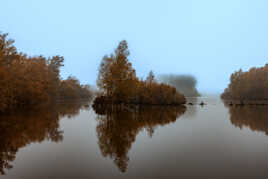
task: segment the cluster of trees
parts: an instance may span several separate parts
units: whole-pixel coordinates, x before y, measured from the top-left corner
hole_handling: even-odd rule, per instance
[[[80,98],[86,99],[92,97],[92,91],[90,86],[88,85],[81,85],[79,80],[76,78],[72,76],[70,76],[66,79],[61,81],[59,88],[59,99],[64,99],[62,100],[71,99],[82,99]]]
[[[177,91],[181,92],[183,94],[188,97],[196,97],[200,96],[196,87],[197,83],[197,81],[195,77],[191,75],[183,75],[167,74],[163,74],[158,77],[160,82],[173,86],[177,89]]]
[[[167,107],[163,106],[136,106],[135,110],[123,110],[110,105],[108,108],[102,108],[94,109],[98,115],[97,118],[98,123],[96,128],[98,140],[98,142],[101,152],[104,157],[110,157],[114,162],[121,172],[125,172],[127,169],[129,160],[128,153],[137,136],[139,132],[146,130],[149,137],[152,137],[157,127],[162,126],[175,122],[182,115],[183,115],[186,109],[185,107],[177,106],[171,106]]]
[[[69,118],[79,114],[80,109],[88,105],[86,102],[78,102],[76,103],[65,103],[63,104],[59,103],[50,105],[46,105],[39,107],[34,110],[27,110],[19,111],[14,114],[10,115],[1,115],[0,126],[0,174],[5,174],[7,170],[12,168],[11,162],[15,160],[17,152],[22,148],[32,143],[40,143],[44,141],[59,142],[63,141],[63,132],[60,128],[60,120],[66,116]]]
[[[176,88],[166,84],[160,83],[162,84],[157,83],[155,79],[154,75],[151,71],[146,79],[147,80],[140,80],[136,77],[136,73],[131,64],[128,60],[129,53],[128,46],[126,41],[121,41],[113,54],[109,56],[104,56],[101,63],[99,68],[99,72],[97,81],[97,85],[101,91],[102,95],[96,98],[95,103],[103,104],[104,103],[116,103],[149,104],[184,104],[186,101],[184,95],[183,95],[176,91]]]
[[[256,68],[252,68],[248,71],[244,72],[240,69],[239,71],[233,73],[230,78],[230,82],[227,88],[226,88],[221,96],[224,99],[238,100],[242,101],[249,100],[267,100],[268,98],[268,65],[267,63],[264,67]]]
[[[16,108],[20,106],[36,104],[52,101],[61,98],[87,98],[92,95],[88,86],[81,85],[77,79],[70,77],[66,80],[61,80],[60,73],[60,67],[63,67],[64,58],[60,56],[55,56],[51,58],[46,58],[42,56],[30,57],[25,54],[18,52],[14,44],[14,40],[8,39],[8,34],[0,34],[0,112]]]

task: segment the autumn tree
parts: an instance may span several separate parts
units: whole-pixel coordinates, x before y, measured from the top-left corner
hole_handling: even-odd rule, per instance
[[[252,68],[248,71],[243,72],[240,68],[240,70],[233,73],[230,77],[230,82],[228,86],[224,91],[224,93],[220,96],[224,99],[238,100],[242,102],[248,100],[267,100],[268,98],[268,65],[267,63],[264,67],[256,68]]]
[[[7,34],[0,34],[0,112],[3,112],[20,107],[20,106],[41,104],[42,103],[46,103],[58,100],[60,96],[64,96],[66,98],[73,98],[73,96],[80,98],[84,97],[89,98],[91,94],[89,87],[81,84],[77,79],[77,84],[71,83],[68,79],[69,86],[73,84],[72,88],[76,88],[74,92],[77,93],[71,97],[69,96],[71,93],[66,92],[61,88],[62,80],[60,76],[60,67],[63,67],[64,58],[60,56],[55,56],[50,58],[46,58],[42,56],[38,56],[30,57],[25,54],[19,53],[14,45],[14,40],[8,39]],[[61,95],[60,93],[68,94],[66,95]]]
[[[103,90],[106,95],[110,96],[115,100],[119,100],[124,101],[128,100],[134,95],[135,91],[136,82],[137,80],[135,71],[132,67],[132,65],[129,61],[128,59],[129,53],[127,42],[124,40],[119,43],[119,44],[117,48],[114,53],[108,57],[109,56],[104,56],[100,65],[99,69],[99,73],[97,83],[98,87],[102,90]]]
[[[138,104],[162,104],[175,105],[184,104],[186,101],[183,95],[176,91],[176,88],[168,85],[156,83],[155,76],[151,70],[149,74],[145,81],[140,80],[136,77],[136,73],[128,59],[129,54],[128,46],[126,41],[121,41],[113,54],[109,56],[104,56],[100,64],[98,77],[97,84],[101,91],[103,91],[102,95],[95,98],[95,104],[113,103]]]
[[[106,56],[104,56],[99,67],[98,79],[97,80],[97,85],[106,95],[110,95],[112,90],[112,82],[110,76],[110,67],[114,60],[113,56],[111,55],[110,57]]]
[[[61,99],[76,99],[87,98],[91,98],[92,96],[91,90],[89,85],[81,85],[79,80],[76,78],[72,76],[69,76],[66,80],[62,80],[61,84],[60,82],[59,97]]]
[[[53,57],[48,59],[47,62],[49,73],[49,77],[51,82],[50,87],[51,88],[49,92],[51,96],[53,96],[55,99],[58,95],[58,93],[60,82],[60,68],[64,66],[64,58],[61,56],[55,56]]]
[[[14,96],[12,92],[12,80],[11,76],[12,70],[12,65],[14,61],[18,56],[17,51],[14,45],[13,46],[14,40],[10,39],[7,38],[8,34],[0,34],[0,112],[2,108],[3,109],[7,108],[13,100]]]

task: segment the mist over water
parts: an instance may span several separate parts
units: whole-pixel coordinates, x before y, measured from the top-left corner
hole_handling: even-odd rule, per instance
[[[237,0],[169,0],[165,1],[145,0],[128,1],[122,0],[111,1],[103,0],[80,0],[76,1],[56,0],[39,1],[29,0],[20,1],[2,0],[0,14],[0,179],[66,179],[71,178],[110,179],[142,179],[175,178],[198,179],[203,178],[222,179],[268,179],[268,55],[267,50],[268,32],[268,0]]]
[[[1,168],[7,174],[0,177],[13,179],[20,178],[30,179],[39,178],[71,178],[75,177],[84,178],[164,178],[168,177],[175,178],[181,177],[186,178],[256,178],[266,178],[268,174],[267,170],[268,140],[266,120],[268,112],[265,106],[245,107],[228,107],[217,97],[188,98],[187,101],[198,105],[202,100],[207,104],[203,106],[197,105],[187,105],[187,109],[179,109],[167,107],[149,107],[132,111],[95,111],[86,104],[72,106],[71,104],[55,108],[42,109],[42,111],[54,111],[53,113],[41,112],[36,112],[29,114],[20,113],[5,117],[1,117],[0,128],[1,145],[0,152],[1,161],[6,161],[13,168],[7,169],[5,163],[1,162]],[[9,125],[19,118],[23,119],[13,127]],[[53,123],[49,122],[52,115],[57,119]],[[5,159],[12,152],[12,160]],[[58,132],[60,140],[55,141]],[[37,124],[31,127],[27,123]],[[24,119],[27,115],[27,120]]]

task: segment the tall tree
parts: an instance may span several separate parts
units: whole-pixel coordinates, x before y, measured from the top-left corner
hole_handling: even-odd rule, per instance
[[[127,100],[127,98],[134,95],[136,83],[137,80],[135,71],[132,67],[132,64],[129,62],[128,57],[130,53],[129,52],[127,42],[124,40],[119,43],[119,44],[114,53],[114,54],[109,57],[105,56],[102,61],[100,67],[97,83],[101,90],[102,88],[107,95],[111,96],[117,100]]]
[[[106,93],[106,95],[110,95],[112,84],[111,79],[109,75],[110,75],[110,67],[114,60],[114,57],[111,55],[110,57],[106,56],[104,56],[99,67],[99,72],[97,81],[97,85],[100,89]]]

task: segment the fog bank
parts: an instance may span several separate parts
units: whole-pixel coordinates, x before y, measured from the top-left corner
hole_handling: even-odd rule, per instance
[[[200,95],[196,88],[197,82],[196,78],[194,76],[190,75],[185,75],[167,74],[162,74],[158,76],[158,80],[163,83],[174,86],[178,91],[182,93],[186,96],[189,97],[200,96]]]

